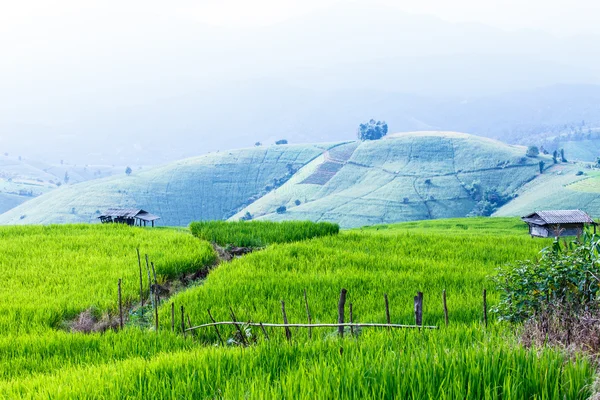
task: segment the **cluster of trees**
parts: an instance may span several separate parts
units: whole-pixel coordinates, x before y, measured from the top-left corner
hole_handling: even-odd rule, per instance
[[[385,136],[388,132],[388,124],[384,121],[376,121],[372,118],[369,122],[360,124],[358,130],[358,138],[361,140],[376,140],[380,139]]]
[[[470,194],[473,200],[477,201],[472,211],[468,215],[469,217],[476,216],[490,216],[500,207],[509,201],[515,196],[502,194],[495,188],[483,188],[479,181],[475,181],[469,186],[465,186],[465,188]]]

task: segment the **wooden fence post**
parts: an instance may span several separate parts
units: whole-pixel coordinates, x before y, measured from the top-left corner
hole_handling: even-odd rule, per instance
[[[220,342],[222,346],[224,346],[224,342],[220,334],[218,327],[215,324],[215,329]],[[210,311],[210,309],[207,309],[208,314],[210,318],[213,323],[217,323],[216,322],[212,315]]]
[[[304,290],[304,296],[306,311],[308,320],[308,324],[310,325],[312,321],[307,298],[307,293],[305,288]],[[312,329],[310,326],[308,329],[308,336],[310,340],[312,337]]]
[[[351,324],[353,324],[353,305],[351,302],[349,305],[349,319]],[[350,325],[350,331],[352,336],[354,335],[354,331],[353,326],[354,325]]]
[[[417,292],[417,296],[414,297],[414,303],[415,321],[415,325],[420,326],[422,325],[422,313],[423,297],[423,293],[421,292]]]
[[[391,322],[389,309],[388,296],[387,294],[384,294],[385,306],[386,318],[387,324],[390,324]]]
[[[344,287],[341,291],[338,306],[338,324],[343,324],[344,322],[344,311],[346,299],[347,291]],[[339,326],[338,329],[338,333],[342,338],[344,334],[344,326]]]
[[[148,257],[148,254],[145,254],[146,265],[147,269],[147,273],[149,289],[149,298],[151,302],[152,306],[153,310],[154,308],[154,299],[152,295],[152,283],[150,269]]]
[[[269,340],[269,337],[265,328],[262,323],[261,321],[260,326],[261,328],[263,333],[265,336],[266,340]]]
[[[157,291],[155,294],[155,329],[158,333],[159,327],[159,322],[158,305],[160,301],[160,299]]]
[[[487,315],[487,302],[486,293],[486,289],[483,289],[483,313],[485,326],[487,329],[488,324]]]
[[[159,296],[157,288],[157,279],[156,274],[155,267],[153,262],[151,262],[152,272],[153,272],[154,280],[153,291],[155,299],[154,300],[155,322],[155,328],[157,332],[159,328],[158,310],[159,302]]]
[[[284,324],[288,325],[288,321],[285,309],[285,303],[282,299],[281,302],[282,312]],[[285,334],[288,341],[291,341],[291,337],[292,337],[291,331],[288,326],[285,326]]]
[[[140,248],[136,248],[139,269],[140,287],[140,297],[141,307],[145,306],[144,305],[143,292],[143,278],[141,260],[139,249]],[[142,308],[142,312],[143,314],[143,310]]]
[[[232,308],[230,307],[229,306],[230,310],[231,316],[237,330],[240,335],[242,342],[244,346],[248,346],[248,344],[246,340],[244,332],[242,331],[240,327],[237,323],[238,322]]]
[[[175,318],[175,307],[174,303],[171,303],[171,326],[172,332],[174,332]]]
[[[183,336],[185,337],[185,316],[184,307],[185,306],[181,305],[181,328]]]
[[[124,325],[123,320],[123,315],[122,298],[122,294],[121,285],[122,281],[120,278],[118,281],[118,295],[119,309],[120,323],[120,327],[122,330]]]
[[[443,306],[444,312],[445,322],[446,328],[448,325],[448,313],[446,297],[446,291],[444,288],[443,293]]]

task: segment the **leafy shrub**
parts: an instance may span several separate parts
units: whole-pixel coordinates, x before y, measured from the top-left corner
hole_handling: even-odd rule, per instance
[[[472,211],[468,215],[469,217],[478,216],[490,216],[500,207],[510,201],[514,196],[502,194],[495,188],[482,190],[482,188],[479,181],[474,181],[471,186],[466,188],[470,193],[472,198],[477,201]]]
[[[527,260],[499,268],[494,280],[501,294],[501,301],[495,309],[501,319],[515,322],[528,320],[542,315],[551,316],[557,314],[575,316],[582,312],[598,309],[598,296],[600,292],[600,237],[585,231],[581,237],[561,246],[557,239],[551,247],[542,250],[540,259],[535,261]]]
[[[539,155],[539,151],[538,147],[534,146],[529,146],[527,150],[526,155],[528,157],[536,157]]]
[[[190,223],[190,228],[193,234],[202,239],[217,243],[222,246],[230,245],[246,247],[261,247],[273,243],[279,243],[299,241],[321,236],[334,235],[339,232],[339,225],[325,222],[316,223],[308,221],[288,221],[282,222],[260,221],[241,221],[237,222],[215,221],[203,221]]]
[[[288,209],[284,206],[281,206],[277,208],[276,211],[278,214],[282,214],[286,212],[287,210]]]

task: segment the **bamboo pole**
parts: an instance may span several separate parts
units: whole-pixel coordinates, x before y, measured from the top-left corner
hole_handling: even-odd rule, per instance
[[[311,324],[312,320],[311,316],[308,302],[306,289],[304,289],[304,297],[306,310],[308,322],[308,324]],[[309,328],[308,331],[308,336],[310,340],[312,337],[312,328]]]
[[[221,336],[217,325],[214,325],[217,335],[222,346],[224,346],[224,342]],[[213,324],[216,324],[216,322],[212,315],[210,311],[210,309],[207,309],[208,314]],[[190,329],[192,329],[191,327]]]
[[[422,328],[425,329],[438,329],[438,326],[425,326],[409,325],[395,324],[373,323],[346,323],[342,324],[332,323],[307,324],[289,323],[280,324],[274,323],[258,323],[248,322],[246,323],[234,321],[222,321],[199,325],[186,330],[193,330],[208,327],[224,325],[237,325],[235,324],[261,327],[261,325],[265,327],[296,328],[310,328],[331,327],[338,328],[340,325],[345,326],[363,327],[393,328],[416,329]]]
[[[288,321],[285,309],[285,304],[283,300],[281,300],[281,304],[282,310],[283,319],[285,327],[285,334],[288,341],[292,341],[291,340],[292,335],[288,325]]]
[[[338,324],[343,324],[344,322],[344,311],[346,299],[347,291],[344,287],[341,291],[338,306]],[[344,334],[344,327],[345,326],[341,325],[338,328],[338,333],[342,338]]]

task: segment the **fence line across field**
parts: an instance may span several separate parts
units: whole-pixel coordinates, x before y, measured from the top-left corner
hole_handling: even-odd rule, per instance
[[[213,317],[209,308],[207,311],[212,322],[195,326],[191,324],[190,316],[185,314],[185,308],[181,304],[181,332],[185,337],[185,333],[208,327],[214,327],[220,342],[224,343],[217,326],[230,325],[235,326],[238,332],[243,337],[240,327],[245,326],[260,327],[268,340],[268,335],[264,327],[284,328],[286,337],[290,342],[292,334],[289,328],[308,328],[308,336],[312,338],[312,328],[338,328],[338,335],[344,337],[344,327],[349,327],[352,336],[355,328],[422,329],[438,329],[438,326],[423,326],[423,292],[418,292],[414,299],[414,309],[415,321],[414,325],[391,323],[388,295],[384,293],[384,299],[386,323],[358,323],[353,321],[353,310],[352,303],[349,304],[349,316],[350,322],[344,322],[347,289],[341,290],[338,306],[338,323],[312,323],[312,317],[309,306],[307,292],[304,288],[304,300],[308,323],[289,323],[285,309],[285,301],[281,301],[283,323],[251,322],[239,322],[230,306],[230,314],[233,321],[225,321],[217,322]],[[153,262],[149,262],[149,256],[145,254],[146,267],[148,278],[148,297],[154,312],[154,330],[159,331],[159,317],[158,308],[160,301],[156,272]],[[143,316],[144,296],[141,252],[136,248],[139,268],[140,286],[140,301],[141,311]],[[121,289],[122,279],[118,281],[118,303],[120,328],[122,329],[124,324],[123,307]],[[449,325],[449,319],[445,288],[442,293],[442,298],[445,326]],[[483,289],[483,321],[486,328],[488,324],[487,311],[487,291]],[[171,302],[171,331],[175,331],[175,304]],[[188,327],[184,326],[187,315]],[[153,282],[151,272],[154,278]]]
[[[186,332],[203,328],[224,325],[230,325],[262,327],[301,328],[337,327],[347,327],[354,328],[359,327],[364,328],[369,327],[392,328],[423,329],[438,329],[437,326],[405,325],[399,324],[373,323],[321,323],[311,324],[291,323],[285,324],[271,323],[227,321],[217,322],[204,324],[185,329]]]

